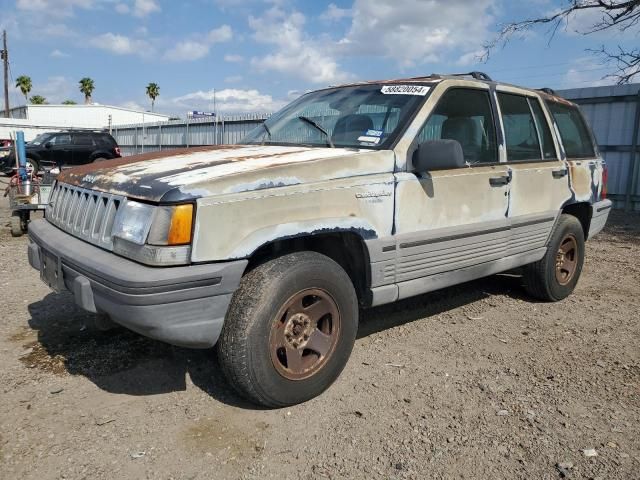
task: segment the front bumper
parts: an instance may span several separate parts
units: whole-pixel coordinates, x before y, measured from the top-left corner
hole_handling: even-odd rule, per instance
[[[31,266],[40,271],[44,256],[57,259],[60,276],[59,285],[72,293],[77,304],[87,311],[106,314],[115,322],[145,336],[176,345],[194,348],[209,348],[217,342],[232,295],[237,288],[247,264],[246,260],[179,267],[148,267],[126,259],[82,241],[62,231],[45,220],[30,222],[28,254]]]

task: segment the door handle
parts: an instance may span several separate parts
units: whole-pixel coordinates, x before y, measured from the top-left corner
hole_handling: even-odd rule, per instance
[[[510,177],[508,175],[504,175],[504,176],[495,177],[491,177],[489,178],[489,182],[491,186],[496,187],[507,185],[510,181]]]
[[[552,171],[552,174],[553,178],[559,179],[565,177],[568,173],[568,169],[566,168],[562,168],[564,169],[556,170]]]

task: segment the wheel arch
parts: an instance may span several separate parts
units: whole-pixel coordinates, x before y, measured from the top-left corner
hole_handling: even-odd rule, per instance
[[[585,240],[587,240],[592,216],[593,208],[591,204],[587,202],[577,202],[579,203],[574,203],[564,206],[562,210],[562,213],[571,215],[577,218],[582,226],[583,231]]]
[[[344,269],[353,283],[360,304],[364,306],[371,304],[370,286],[371,282],[370,257],[363,237],[354,231],[346,229],[336,229],[312,234],[303,234],[275,239],[264,244],[255,250],[248,258],[249,262],[245,270],[245,275],[258,266],[270,260],[289,253],[304,251],[313,251],[324,255],[332,259]]]

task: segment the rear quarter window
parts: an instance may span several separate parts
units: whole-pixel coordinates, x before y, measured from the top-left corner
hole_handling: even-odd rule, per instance
[[[553,102],[546,102],[549,108],[557,125],[566,154],[568,158],[589,158],[595,156],[595,149],[588,128],[584,119],[577,107]]]

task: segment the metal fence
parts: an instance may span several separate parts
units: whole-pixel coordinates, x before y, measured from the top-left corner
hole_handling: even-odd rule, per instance
[[[609,180],[608,187],[609,197],[614,201],[615,207],[640,210],[640,169],[638,136],[640,128],[640,84],[594,87],[557,91],[558,94],[579,104],[593,129],[601,151],[609,167]],[[234,144],[269,116],[269,114],[247,114],[226,117],[181,120],[141,125],[132,125],[120,126],[113,129],[113,134],[125,155],[189,146],[221,144]]]
[[[608,184],[609,198],[613,200],[616,208],[640,210],[639,153],[638,137],[640,126],[640,84],[594,87],[557,91],[559,95],[579,104],[593,130],[600,150],[608,166],[609,171]]]
[[[247,114],[243,115],[200,118],[189,118],[185,120],[174,120],[166,122],[150,123],[134,125],[121,125],[113,128],[112,133],[125,156],[174,148],[205,145],[234,144],[267,118],[270,114]]]

